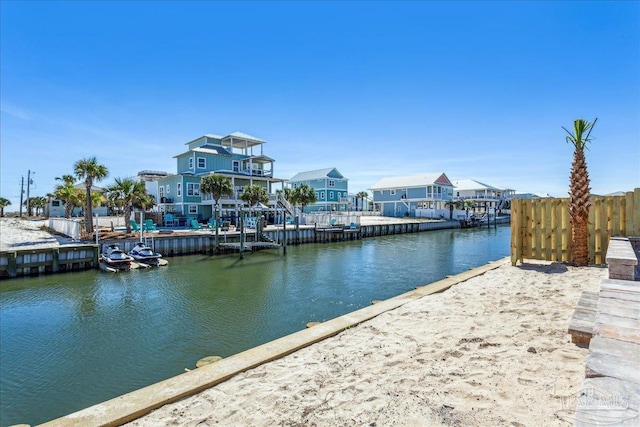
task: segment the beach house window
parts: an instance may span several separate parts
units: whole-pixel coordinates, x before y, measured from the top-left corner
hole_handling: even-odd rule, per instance
[[[240,167],[239,165],[239,161],[233,161],[233,171],[235,172],[239,172]]]
[[[328,183],[328,187],[335,187],[335,181],[333,180],[329,180]]]
[[[170,186],[168,183],[166,186],[166,194],[169,195],[170,193]]]
[[[331,191],[329,193],[329,200],[333,200],[334,198],[334,193],[335,192]]]
[[[205,169],[206,167],[206,158],[202,157],[198,157],[197,160],[197,167],[200,169]]]
[[[189,169],[192,170],[193,170],[194,161],[193,157],[190,157],[189,160]]]
[[[390,190],[390,195],[396,195],[396,191],[397,190],[394,189]]]
[[[188,213],[191,214],[197,214],[198,212],[198,206],[196,205],[188,205]]]
[[[159,186],[159,197],[162,199],[164,196],[164,186]]]
[[[177,197],[181,197],[181,183],[177,183],[177,189],[176,187]]]
[[[316,191],[315,193],[316,197],[316,199],[319,199],[319,192]]]
[[[53,201],[52,202],[52,206],[55,207],[59,207],[60,205],[60,201],[55,200]]]
[[[200,184],[198,183],[187,183],[187,195],[190,196],[199,196],[200,194]]]
[[[322,191],[320,193],[320,199],[323,200],[325,199],[325,193],[326,192]]]

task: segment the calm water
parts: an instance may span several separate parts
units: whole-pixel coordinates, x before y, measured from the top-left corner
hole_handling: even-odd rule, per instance
[[[374,300],[386,299],[445,277],[509,255],[509,228],[503,226],[495,229],[445,230],[374,238],[336,244],[290,246],[285,257],[274,251],[264,251],[246,255],[242,261],[236,256],[213,257],[197,256],[169,258],[169,267],[117,274],[93,271],[0,281],[0,424],[27,423],[38,424],[184,372],[184,368],[194,368],[197,359],[210,355],[228,356],[304,328],[308,321],[324,321],[368,305]]]

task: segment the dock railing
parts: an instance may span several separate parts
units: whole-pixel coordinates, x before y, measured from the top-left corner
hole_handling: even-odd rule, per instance
[[[569,198],[546,198],[542,199],[512,199],[511,232],[511,264],[527,259],[566,262],[572,261],[571,223],[568,210]],[[623,196],[591,196],[591,206],[589,215],[588,242],[590,264],[605,264],[609,240],[612,236],[619,237],[640,236],[640,188],[636,188],[633,192],[628,192]]]

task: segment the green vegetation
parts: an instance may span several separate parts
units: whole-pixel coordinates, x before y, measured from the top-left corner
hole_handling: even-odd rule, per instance
[[[574,265],[579,266],[587,266],[589,262],[588,245],[588,222],[589,210],[591,205],[589,201],[590,195],[590,183],[584,151],[590,139],[591,132],[597,120],[597,118],[592,122],[581,119],[574,120],[574,126],[573,133],[563,127],[567,133],[566,142],[571,143],[574,147],[573,162],[570,176],[569,207],[570,221],[572,225],[572,242],[573,248],[572,252]]]
[[[91,191],[94,181],[100,181],[108,176],[108,170],[106,166],[98,163],[96,157],[91,157],[89,158],[81,159],[74,164],[74,172],[77,178],[83,180],[86,188],[85,206],[85,215],[86,229],[87,233],[93,233],[92,208],[92,202]]]

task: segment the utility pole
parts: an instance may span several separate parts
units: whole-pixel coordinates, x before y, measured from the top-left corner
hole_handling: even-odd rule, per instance
[[[30,208],[30,198],[29,193],[31,180],[30,178],[31,172],[32,171],[28,170],[27,189],[27,198],[26,202],[27,206],[26,212],[27,216],[30,216],[31,213]]]
[[[20,199],[19,212],[19,216],[22,217],[22,206],[23,202],[24,186],[24,178],[22,175],[21,180],[21,186]]]

